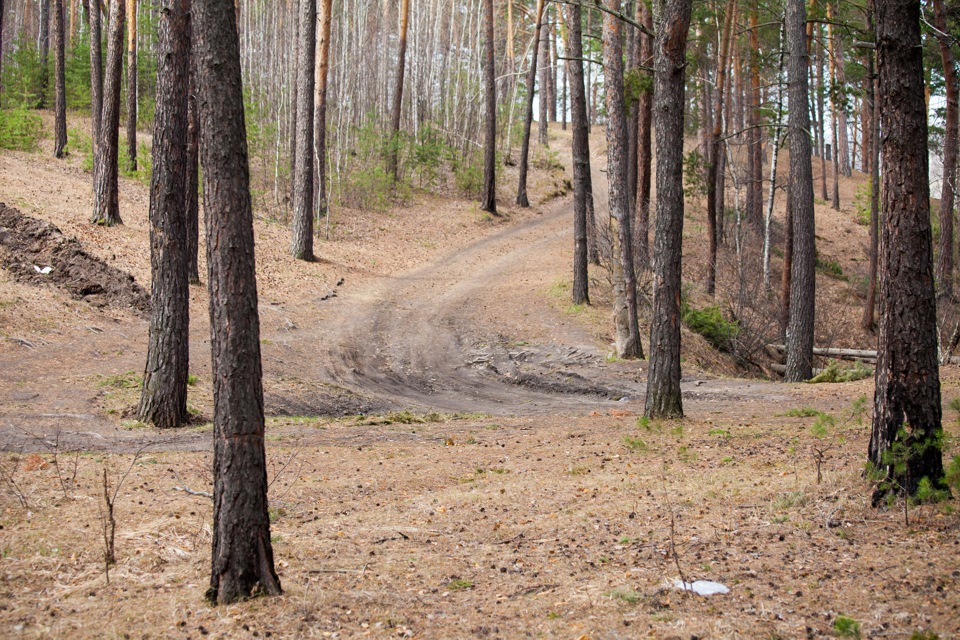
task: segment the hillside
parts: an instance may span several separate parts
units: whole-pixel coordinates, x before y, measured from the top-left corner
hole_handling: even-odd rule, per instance
[[[133,292],[111,297],[66,278],[59,287],[27,268],[0,270],[0,394],[2,599],[0,629],[9,637],[422,637],[427,638],[820,637],[857,622],[866,637],[901,636],[928,629],[945,637],[960,633],[959,523],[954,503],[875,511],[869,505],[871,487],[861,476],[867,448],[872,380],[829,385],[788,385],[760,378],[769,361],[758,346],[750,363],[716,351],[695,333],[684,331],[684,421],[651,423],[641,418],[646,364],[610,359],[609,285],[601,268],[592,271],[591,308],[573,308],[568,301],[572,244],[570,196],[562,195],[570,167],[568,135],[554,128],[551,144],[563,169],[536,171],[528,210],[512,207],[515,177],[509,168],[500,182],[501,218],[491,218],[466,199],[420,193],[387,211],[334,210],[328,239],[318,239],[316,264],[287,258],[288,230],[277,210],[261,207],[255,224],[274,544],[285,595],[218,610],[202,600],[210,557],[211,479],[209,324],[205,289],[191,289],[191,404],[197,425],[171,435],[131,421],[148,329]],[[0,202],[61,229],[105,273],[123,273],[148,289],[147,187],[121,178],[122,228],[88,225],[92,189],[80,155],[58,162],[44,153],[0,153]],[[838,267],[818,276],[818,345],[869,348],[872,340],[859,329],[861,280],[865,274],[866,228],[856,223],[853,202],[863,175],[841,182],[842,211],[816,205],[820,260]],[[757,291],[757,262],[738,271],[731,242],[722,255],[719,303],[725,316],[755,330],[772,321],[779,309]],[[688,302],[699,309],[713,303],[702,293],[705,235],[702,206],[692,199],[687,211],[684,252]],[[118,565],[104,576],[101,510],[104,476],[116,493]],[[956,454],[958,381],[953,368],[942,371],[949,457]],[[716,580],[731,593],[705,598],[673,589],[676,578]],[[603,148],[592,157],[598,216],[605,212]],[[33,244],[56,236],[48,230],[33,233]],[[746,260],[756,260],[754,243],[744,242]]]

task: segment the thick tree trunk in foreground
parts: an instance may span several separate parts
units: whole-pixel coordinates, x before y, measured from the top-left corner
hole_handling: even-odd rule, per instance
[[[579,4],[571,4],[568,8],[568,47],[567,74],[569,78],[571,105],[572,151],[574,203],[574,268],[572,300],[573,304],[589,304],[588,263],[588,201],[592,202],[589,184],[590,169],[589,148],[589,129],[586,116],[586,100],[584,86],[583,54],[581,28],[581,8]]]
[[[684,121],[686,48],[691,15],[692,0],[660,0],[661,24],[657,32],[655,51],[654,117],[656,130],[657,160],[657,193],[653,288],[653,309],[650,339],[650,355],[645,412],[648,417],[683,417],[681,392],[680,335],[681,256],[684,210],[682,175],[683,149],[676,141],[682,139]]]
[[[300,41],[298,45],[297,76],[298,90],[296,144],[296,172],[294,176],[294,190],[291,253],[295,259],[310,261],[314,260],[313,244],[314,188],[313,182],[314,136],[314,97],[316,21],[316,0],[301,0],[298,17]]]
[[[187,135],[190,67],[190,0],[164,0],[159,13],[157,90],[150,203],[150,234],[152,275],[151,308],[147,357],[137,419],[163,429],[182,426],[188,419],[187,394],[189,363],[189,315],[186,199],[184,193],[187,183]]]
[[[318,21],[319,31],[317,35],[315,90],[315,120],[314,129],[317,171],[316,176],[316,202],[317,220],[328,215],[328,203],[326,187],[326,116],[329,69],[329,55],[332,15],[332,0],[320,0],[318,8]]]
[[[922,479],[927,478],[935,489],[943,486],[941,403],[929,201],[927,127],[920,29],[920,3],[916,0],[882,0],[876,5],[879,88],[879,110],[882,120],[882,154],[884,159],[883,216],[880,264],[880,320],[873,423],[868,457],[881,479],[873,497],[875,507],[887,496],[905,494],[914,497]]]
[[[538,54],[539,46],[533,46],[531,65],[527,75],[526,91],[527,90],[523,137],[521,145],[521,155],[519,167],[518,193],[516,203],[522,207],[530,207],[527,192],[527,179],[531,130],[532,126],[533,102],[536,80]],[[537,0],[536,19],[534,42],[540,42],[541,25],[544,7],[544,0]]]
[[[108,47],[106,76],[104,85],[103,110],[99,143],[97,144],[94,166],[94,212],[92,218],[93,223],[108,226],[122,224],[119,208],[118,193],[118,154],[120,107],[124,25],[124,0],[112,0],[108,30]]]
[[[496,76],[494,54],[495,50],[494,33],[494,19],[493,0],[485,0],[484,5],[485,39],[484,45],[485,49],[484,64],[486,120],[485,125],[484,170],[484,184],[481,209],[496,215],[497,211],[496,199]]]
[[[137,171],[137,115],[138,111],[137,92],[138,87],[137,72],[137,0],[126,0],[127,4],[126,8],[128,25],[127,36],[127,88],[126,103],[127,119],[126,123],[127,147],[127,166],[129,171]]]
[[[614,316],[616,351],[619,358],[644,358],[639,332],[637,310],[636,278],[633,257],[630,202],[627,190],[627,132],[624,102],[622,42],[622,22],[610,12],[620,13],[620,0],[606,0],[610,11],[603,14],[603,55],[606,84],[608,174],[610,218],[613,234],[611,262],[613,269],[614,293]]]
[[[947,29],[946,17],[942,0],[933,0],[935,26],[941,33],[937,34],[939,43],[945,83],[946,105],[945,132],[943,150],[943,172],[939,214],[941,232],[937,268],[938,295],[948,299],[953,298],[954,244],[954,217],[955,185],[957,174],[958,140],[958,121],[960,121],[960,99],[956,66]]]
[[[64,7],[63,0],[53,0],[54,22],[55,76],[55,139],[54,156],[62,159],[67,143],[65,67],[65,32]]]
[[[187,140],[186,147],[187,157],[186,161],[187,167],[186,192],[185,196],[186,204],[187,248],[188,276],[190,284],[200,284],[199,269],[199,125],[197,70],[196,55],[193,54],[193,44],[195,40],[195,30],[191,21],[191,29],[190,36],[191,48],[190,67]]]
[[[103,108],[103,75],[101,45],[102,36],[101,31],[101,13],[99,0],[89,0],[90,10],[89,14],[90,26],[90,63],[91,85],[91,137],[94,156],[100,139],[102,112]]]
[[[400,23],[396,81],[394,93],[394,99],[392,111],[392,123],[391,130],[392,138],[390,142],[389,161],[389,171],[395,181],[399,179],[399,137],[405,70],[405,65],[409,16],[409,0],[400,0]]]
[[[639,98],[637,120],[637,150],[636,227],[635,231],[636,261],[639,269],[646,270],[650,268],[649,237],[649,220],[652,174],[652,123],[653,87],[651,83],[649,90],[642,92]],[[638,35],[640,64],[645,67],[653,67],[653,38],[641,31]],[[653,28],[653,20],[651,8],[644,2],[637,2],[642,12],[641,23],[652,32]],[[644,76],[650,76],[649,72],[643,71]]]
[[[252,214],[238,34],[232,0],[193,0],[193,18],[198,68],[201,142],[210,301],[211,349],[214,386],[214,512],[211,581],[207,596],[212,602],[227,604],[256,594],[277,595],[282,591],[275,571],[268,513],[262,380]]]
[[[785,19],[788,57],[788,96],[790,105],[803,105],[803,108],[791,108],[789,114],[790,174],[790,190],[793,224],[793,253],[790,289],[790,318],[786,334],[787,354],[785,380],[795,382],[808,380],[812,375],[815,305],[815,239],[809,111],[805,106],[809,104],[807,79],[808,63],[805,29],[806,12],[803,0],[787,0]]]

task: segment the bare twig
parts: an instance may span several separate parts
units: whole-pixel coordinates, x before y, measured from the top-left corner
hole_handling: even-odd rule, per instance
[[[11,492],[17,499],[24,509],[28,509],[28,502],[25,493],[16,478],[23,452],[22,444],[17,455],[13,457],[12,469],[7,469],[6,464],[0,464],[0,478]]]

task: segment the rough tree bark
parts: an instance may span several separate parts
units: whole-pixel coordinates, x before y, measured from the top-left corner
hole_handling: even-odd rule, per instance
[[[691,15],[692,0],[658,0],[661,19],[656,38],[655,59],[654,116],[656,130],[657,162],[656,188],[657,192],[653,285],[653,309],[650,339],[650,355],[645,412],[648,417],[683,417],[680,381],[680,323],[681,261],[684,208],[682,174],[682,146],[676,143],[683,135],[685,88],[686,47]]]
[[[652,121],[653,87],[651,82],[649,89],[641,92],[639,97],[637,119],[637,179],[636,202],[636,227],[635,231],[636,261],[639,269],[646,270],[650,268],[649,238],[649,220],[652,174]],[[653,38],[644,32],[638,33],[640,65],[649,68],[653,66]],[[651,9],[645,1],[639,1],[638,5],[642,13],[640,23],[653,33],[653,18]],[[644,75],[649,77],[651,73],[644,71]]]
[[[760,62],[760,47],[758,9],[753,7],[750,14],[749,55],[749,103],[747,112],[748,124],[747,134],[748,170],[746,201],[746,219],[748,224],[756,233],[761,234],[764,230],[763,201],[763,152],[761,131],[762,121],[761,115]]]
[[[39,0],[40,4],[40,18],[39,41],[40,63],[40,82],[37,108],[44,108],[46,104],[48,85],[49,38],[50,14],[50,4],[52,0]]]
[[[954,244],[954,207],[958,149],[958,121],[960,121],[960,99],[956,66],[951,47],[952,43],[947,31],[946,15],[943,0],[933,0],[934,12],[934,22],[938,38],[945,83],[946,105],[945,132],[943,148],[943,171],[939,215],[941,231],[936,273],[938,286],[938,296],[948,299],[953,298]]]
[[[119,208],[118,191],[118,155],[122,62],[124,46],[123,40],[125,16],[124,0],[112,0],[109,15],[107,65],[104,87],[103,108],[99,143],[97,144],[94,166],[94,209],[92,223],[108,226],[122,224]]]
[[[332,0],[319,0],[317,22],[318,26],[316,56],[315,97],[315,120],[314,129],[316,164],[317,168],[316,177],[316,201],[317,219],[327,216],[329,208],[326,187],[327,178],[326,171],[326,120],[329,66],[329,55],[332,15]]]
[[[103,104],[103,76],[101,42],[102,38],[101,29],[101,12],[99,0],[90,0],[89,4],[90,8],[89,14],[90,28],[90,62],[91,84],[91,137],[94,156],[99,143]]]
[[[299,11],[299,29],[300,41],[298,45],[297,78],[298,90],[296,144],[296,173],[294,177],[294,188],[291,253],[294,258],[307,261],[314,261],[313,240],[313,204],[314,188],[313,184],[314,132],[314,98],[316,19],[316,0],[300,0]]]
[[[67,142],[65,67],[65,25],[63,0],[53,0],[53,17],[55,60],[55,139],[54,156],[61,159],[64,155]]]
[[[581,6],[575,3],[568,6],[568,42],[569,58],[567,62],[567,74],[569,78],[571,105],[572,151],[574,202],[574,266],[572,304],[589,304],[588,265],[589,254],[588,211],[588,202],[592,204],[592,196],[589,184],[590,169],[589,148],[589,128],[587,122],[581,26]]]
[[[622,22],[615,14],[620,13],[620,0],[607,0],[603,20],[603,54],[607,117],[607,168],[612,246],[610,259],[613,273],[614,293],[613,315],[617,356],[621,358],[644,358],[639,332],[637,313],[636,273],[633,257],[633,239],[629,195],[627,189],[627,132],[624,100]]]
[[[408,24],[409,20],[409,0],[400,0],[400,17],[396,83],[393,98],[391,136],[389,159],[389,171],[395,181],[399,179],[399,135],[401,115],[405,69]]]
[[[485,126],[484,169],[484,184],[481,209],[495,215],[497,214],[496,193],[496,75],[494,54],[495,50],[494,33],[494,21],[493,0],[484,0],[484,7],[485,48],[484,63],[486,119]]]
[[[876,507],[889,495],[915,496],[922,479],[927,478],[935,489],[943,486],[941,405],[929,198],[927,128],[920,26],[920,2],[916,0],[885,0],[876,3],[879,111],[882,120],[883,190],[883,212],[880,266],[880,318],[873,421],[868,457],[881,478],[872,500]]]
[[[807,76],[808,60],[805,29],[806,11],[803,0],[787,0],[785,18],[788,59],[788,104],[803,106],[789,109],[790,193],[793,223],[793,255],[791,272],[789,320],[786,336],[788,350],[785,377],[787,381],[803,381],[812,377],[815,304],[815,231],[810,134],[809,99]]]
[[[207,598],[224,605],[256,594],[277,595],[282,591],[275,571],[268,513],[262,378],[254,252],[253,224],[238,37],[233,0],[194,0],[192,13],[198,69],[199,106],[207,252],[212,366],[214,385],[214,516],[210,589]]]
[[[127,83],[126,106],[127,166],[129,171],[137,171],[137,115],[138,111],[137,94],[138,87],[137,70],[137,0],[126,0],[126,7],[128,27],[127,32]]]
[[[163,0],[159,11],[157,90],[152,156],[153,160],[149,213],[152,279],[148,349],[137,419],[163,429],[180,427],[188,420],[187,393],[189,366],[189,318],[187,228],[187,202],[183,195],[187,185],[187,142],[190,60],[190,0]]]
[[[519,167],[518,192],[516,203],[522,207],[529,207],[529,202],[527,192],[527,179],[529,156],[529,148],[532,124],[533,102],[536,81],[537,63],[539,46],[534,46],[530,69],[528,70],[526,87],[527,93],[523,136],[521,146],[521,155]],[[535,28],[534,42],[540,42],[541,25],[544,8],[544,0],[537,0],[537,6],[535,14],[536,23]]]

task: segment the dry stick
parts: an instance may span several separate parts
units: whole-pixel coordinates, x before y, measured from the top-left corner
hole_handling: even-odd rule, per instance
[[[25,494],[16,480],[15,476],[18,470],[23,451],[22,444],[14,460],[13,467],[9,472],[4,464],[0,464],[0,478],[17,499],[24,509],[28,509],[28,503]]]
[[[149,443],[140,447],[136,452],[128,468],[119,479],[111,496],[106,465],[103,469],[102,482],[104,500],[103,504],[98,503],[104,540],[104,562],[106,582],[109,586],[109,566],[116,564],[115,547],[116,522],[114,512],[115,503],[121,488],[145,449],[157,443]],[[104,505],[107,510],[104,512]]]
[[[682,587],[684,592],[691,590],[691,588],[680,565],[679,557],[676,545],[676,520],[673,506],[669,499],[667,491],[665,468],[662,472],[661,480],[665,502],[669,511],[670,519],[670,527],[669,550],[672,556],[681,581]]]

